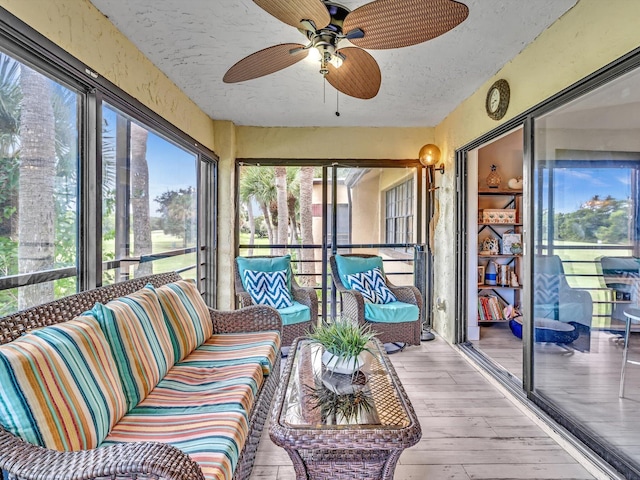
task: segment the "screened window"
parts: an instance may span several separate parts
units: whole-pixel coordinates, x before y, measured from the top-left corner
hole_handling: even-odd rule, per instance
[[[103,274],[103,282],[107,283],[127,278],[171,271],[181,272],[183,276],[195,278],[197,233],[197,156],[178,146],[106,103],[103,107],[102,164],[102,195],[103,229],[102,260],[115,268],[106,268]]]
[[[86,289],[143,275],[175,271],[185,278],[197,279],[206,301],[215,307],[215,192],[216,165],[211,152],[99,75],[85,75],[90,71],[76,69],[77,60],[58,51],[50,56],[41,53],[57,47],[45,41],[36,45],[37,35],[16,36],[13,29],[0,21],[4,50],[0,51],[0,315],[6,315]],[[20,32],[30,32],[29,26],[21,25]]]
[[[0,299],[0,316],[76,292],[76,268],[78,257],[78,123],[77,116],[79,97],[77,93],[4,53],[0,53],[0,205]]]
[[[386,191],[385,208],[386,208],[385,231],[385,239],[386,243],[397,244],[407,244],[413,242],[413,223],[414,183],[413,178],[397,186]]]

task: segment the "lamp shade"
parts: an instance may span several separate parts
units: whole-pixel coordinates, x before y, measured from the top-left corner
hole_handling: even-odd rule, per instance
[[[419,160],[423,166],[434,166],[439,162],[441,154],[440,149],[436,145],[432,144],[426,144],[420,149],[419,154]]]

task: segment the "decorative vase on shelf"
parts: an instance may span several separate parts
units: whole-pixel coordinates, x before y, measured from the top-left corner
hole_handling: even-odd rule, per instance
[[[496,285],[497,283],[497,271],[495,262],[489,261],[485,270],[485,284],[488,285]]]
[[[489,188],[499,188],[499,187],[501,183],[501,178],[499,174],[497,173],[497,169],[496,165],[491,165],[491,171],[487,177],[486,178],[486,183]]]

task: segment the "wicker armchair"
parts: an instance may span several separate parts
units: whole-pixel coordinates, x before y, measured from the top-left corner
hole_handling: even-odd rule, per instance
[[[393,323],[371,322],[365,318],[365,303],[362,294],[345,286],[341,280],[335,256],[330,256],[330,263],[334,285],[341,296],[342,316],[358,322],[358,324],[368,324],[376,333],[376,337],[383,343],[404,343],[408,345],[420,345],[420,336],[423,313],[423,299],[418,289],[413,286],[395,286],[385,277],[386,284],[400,302],[416,305],[420,312],[417,320],[413,321]],[[350,254],[343,257],[351,257],[372,258],[376,255],[358,254]]]
[[[310,287],[303,287],[299,285],[292,273],[291,278],[291,294],[294,301],[306,306],[310,309],[310,320],[303,322],[291,324],[286,324],[283,318],[283,328],[281,346],[286,347],[290,346],[297,337],[302,336],[309,332],[314,326],[317,321],[318,315],[318,298],[314,289]],[[241,308],[254,305],[251,296],[245,289],[240,277],[240,270],[236,261],[235,266],[235,290]],[[268,256],[254,256],[249,258],[277,258],[277,256]]]

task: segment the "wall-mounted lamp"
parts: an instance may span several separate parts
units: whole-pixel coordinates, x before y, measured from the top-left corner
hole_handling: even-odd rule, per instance
[[[419,154],[419,160],[421,164],[428,168],[437,171],[444,175],[445,167],[443,162],[437,167],[435,166],[439,163],[441,154],[440,149],[436,145],[432,144],[426,144],[420,149]]]

